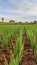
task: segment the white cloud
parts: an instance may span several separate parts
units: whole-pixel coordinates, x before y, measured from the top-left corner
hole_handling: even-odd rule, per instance
[[[36,5],[35,0],[31,0],[34,2],[30,2],[27,0],[8,0],[8,1],[12,6],[9,8],[8,9],[9,5],[6,9],[6,7],[4,8],[1,3],[0,6],[0,7],[2,10],[3,11],[9,14],[6,15],[5,13],[5,15],[1,14],[0,13],[0,17],[4,17],[6,19],[4,20],[15,19],[17,21],[18,21],[31,20],[29,18],[25,18],[23,17],[30,16],[37,16],[37,3]],[[3,5],[5,5],[6,6],[4,2]]]
[[[27,15],[31,15],[36,16],[37,14],[37,5],[33,5],[26,13]]]
[[[17,10],[21,10],[26,7],[30,7],[31,5],[31,3],[26,0],[19,0],[19,3],[18,0],[8,0],[9,2],[10,3],[15,5],[16,6],[12,9]]]

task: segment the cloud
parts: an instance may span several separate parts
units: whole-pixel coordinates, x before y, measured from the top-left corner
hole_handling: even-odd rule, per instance
[[[5,0],[0,0],[0,17],[4,17],[6,20],[15,19],[17,21],[32,20],[33,18],[34,20],[33,15],[35,18],[35,15],[37,19],[37,1],[35,0],[7,0],[3,1]]]
[[[32,15],[37,16],[37,5],[33,5],[26,13],[28,15]]]
[[[28,7],[32,6],[31,5],[31,3],[26,0],[18,0],[20,1],[16,0],[8,0],[9,2],[10,3],[14,5],[14,8],[12,9],[17,10],[23,10],[23,8]]]

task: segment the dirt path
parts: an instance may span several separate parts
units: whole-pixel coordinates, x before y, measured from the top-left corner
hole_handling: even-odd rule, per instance
[[[27,38],[26,33],[24,33],[23,36],[24,48],[23,56],[21,61],[20,65],[37,65],[35,61],[35,58],[34,58],[31,46],[30,46],[28,41]]]

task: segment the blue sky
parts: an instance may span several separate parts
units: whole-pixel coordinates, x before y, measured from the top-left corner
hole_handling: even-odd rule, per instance
[[[32,21],[37,20],[37,0],[0,0],[0,21],[2,16],[3,17],[5,18],[5,21],[9,21],[11,19],[15,20],[16,22],[21,21],[23,22],[28,21]]]

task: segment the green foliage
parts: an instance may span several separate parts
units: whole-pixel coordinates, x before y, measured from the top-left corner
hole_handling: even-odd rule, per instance
[[[36,38],[36,34],[35,36],[33,29],[34,31],[34,28],[30,28],[26,27],[27,37],[29,40],[29,44],[31,45],[33,52],[34,56],[35,56],[37,62],[37,47]],[[36,30],[35,29],[35,31],[36,31]]]
[[[11,50],[11,56],[10,54],[11,60],[10,65],[19,65],[20,62],[22,57],[24,46],[24,44],[22,42],[23,36],[23,32],[26,31],[27,37],[29,41],[30,46],[31,45],[33,52],[33,53],[35,57],[37,62],[37,23],[36,25],[32,24],[34,25],[30,24],[32,25],[20,25],[22,24],[17,25],[19,24],[15,25],[16,24],[11,25],[7,24],[7,25],[2,24],[4,25],[0,25],[0,41],[3,45],[6,50],[6,46],[7,47],[9,40],[10,42],[11,37],[12,39],[16,33],[19,32],[19,36],[17,36],[16,43],[15,47],[13,43],[12,45],[14,49],[14,53],[13,54]],[[8,63],[5,57],[5,65],[8,65]],[[15,38],[16,38],[16,37],[15,36]]]
[[[14,52],[15,53],[11,53],[11,61],[10,65],[12,64],[13,65],[19,65],[20,62],[22,57],[24,46],[22,42],[22,39],[23,29],[23,27],[21,31],[20,29],[21,33],[19,33],[19,37],[17,37],[16,43],[15,47],[13,44]]]

